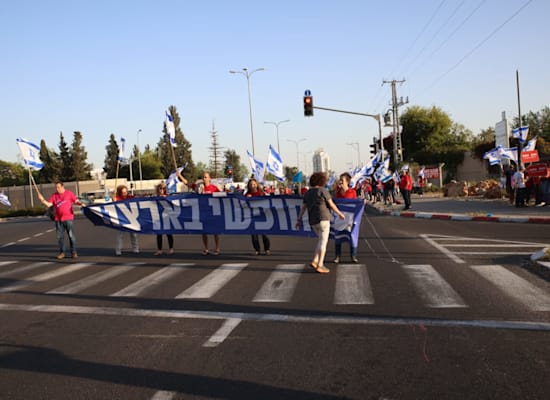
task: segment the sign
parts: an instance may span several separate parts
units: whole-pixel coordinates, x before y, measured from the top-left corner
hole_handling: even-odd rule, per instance
[[[435,167],[428,167],[424,168],[424,173],[425,179],[438,179],[439,177],[439,168]]]
[[[521,154],[521,158],[523,163],[528,163],[537,162],[540,160],[538,150],[531,150],[529,151],[522,151]]]
[[[311,91],[309,90],[305,90],[304,95],[305,96],[311,96]]]
[[[550,177],[550,168],[549,168],[544,164],[535,164],[528,166],[525,170],[525,172],[531,177]]]

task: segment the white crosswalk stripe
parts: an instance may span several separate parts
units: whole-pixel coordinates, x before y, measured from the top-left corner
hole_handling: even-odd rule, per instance
[[[32,277],[26,279],[21,281],[16,281],[9,285],[0,288],[0,293],[10,292],[18,290],[21,288],[40,282],[44,282],[51,279],[74,272],[92,265],[92,263],[76,263],[74,264],[64,265],[61,268]]]
[[[14,261],[1,261],[0,263],[0,267],[2,267],[6,265],[14,264],[16,262]],[[3,275],[1,274],[0,274],[1,277]]]
[[[224,286],[249,264],[244,263],[230,263],[226,264],[222,264],[220,267],[213,271],[204,278],[175,297],[179,299],[188,298],[210,298],[213,296]]]
[[[110,296],[129,297],[137,297],[154,287],[170,279],[194,264],[188,263],[182,263],[180,264],[172,264],[157,271],[110,295]]]
[[[5,278],[19,275],[19,274],[35,269],[47,266],[53,264],[53,262],[36,262],[38,263],[34,263],[26,265],[20,268],[15,269],[10,271],[6,271],[0,274],[0,278]],[[15,261],[11,262],[8,263],[15,263]]]
[[[304,268],[304,264],[280,264],[264,283],[253,299],[254,302],[286,302],[290,301],[302,272]]]
[[[423,300],[425,305],[432,308],[458,308],[467,306],[462,299],[454,290],[440,275],[431,265],[424,264],[420,265],[404,265],[403,268],[416,289],[417,293]]]
[[[500,265],[478,265],[469,267],[494,284],[508,296],[512,298],[516,301],[522,304],[527,308],[534,311],[550,311],[550,295],[543,290],[537,287]]]
[[[48,291],[47,294],[74,294],[93,286],[129,271],[139,265],[143,265],[145,263],[132,263],[134,264],[119,265],[108,269],[104,271],[101,271],[58,288]]]
[[[336,284],[334,296],[334,304],[374,304],[374,299],[367,271],[365,265],[357,264],[340,264],[336,271],[337,275],[336,280]]]

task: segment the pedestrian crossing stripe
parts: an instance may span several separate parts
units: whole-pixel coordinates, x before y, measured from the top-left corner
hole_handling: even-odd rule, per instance
[[[550,294],[500,265],[471,265],[471,270],[489,282],[513,301],[532,311],[550,311]],[[468,306],[459,293],[429,264],[401,265],[406,277],[426,308],[463,308]],[[363,264],[340,264],[334,271],[336,276],[335,281],[333,303],[337,305],[371,305],[375,303],[367,266]],[[0,277],[12,278],[3,284],[0,280],[0,293],[10,293],[38,283],[42,283],[83,270],[91,270],[92,263],[55,264],[50,262],[38,262],[0,273]],[[290,302],[300,280],[304,275],[305,264],[281,264],[276,266],[253,297],[252,302]],[[249,265],[245,263],[227,263],[220,266],[176,296],[175,299],[208,299],[215,295]],[[159,269],[109,295],[113,297],[138,297],[166,282],[175,279],[195,264],[189,263],[175,263]],[[93,287],[115,277],[131,271],[142,263],[115,265],[45,292],[49,294],[75,294]],[[53,264],[55,269],[17,280],[13,280],[21,273],[49,267]]]

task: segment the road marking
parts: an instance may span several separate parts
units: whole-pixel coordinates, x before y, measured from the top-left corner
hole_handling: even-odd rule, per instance
[[[30,237],[23,237],[25,238],[18,239],[17,242],[22,242],[26,241],[30,239]]]
[[[9,243],[2,245],[0,248],[3,248],[11,246],[17,244],[14,242],[9,242]]]
[[[304,268],[304,264],[282,264],[277,266],[276,270],[270,274],[269,278],[264,283],[253,299],[253,302],[286,302],[290,301],[302,272]]]
[[[17,261],[1,261],[0,263],[0,267],[4,267],[3,266],[12,264],[16,262]],[[0,274],[1,277],[3,275],[1,274]]]
[[[468,307],[462,299],[431,265],[402,265],[403,268],[412,282],[418,294],[423,300],[426,306],[434,308],[453,308]]]
[[[110,295],[114,297],[118,296],[123,297],[136,297],[153,287],[168,280],[182,271],[186,270],[188,266],[192,266],[195,264],[189,263],[183,263],[179,264],[171,264],[155,272]]]
[[[201,280],[175,297],[178,299],[185,298],[209,298],[216,294],[218,290],[219,290],[232,279],[248,265],[245,263],[231,263],[227,264],[222,264],[220,267],[213,271]]]
[[[434,247],[451,259],[457,263],[462,264],[466,263],[465,262],[465,261],[458,257],[452,252],[448,250],[444,247],[440,245],[434,240],[429,237],[429,235],[423,234],[419,236],[421,237]]]
[[[4,278],[7,277],[11,277],[27,271],[46,266],[52,264],[52,262],[39,262],[37,263],[33,263],[14,270],[4,272],[0,274],[0,277]],[[15,261],[7,261],[9,262],[4,262],[7,263],[15,263]]]
[[[203,347],[215,347],[222,343],[241,322],[243,320],[239,318],[228,318],[223,324],[203,345]]]
[[[366,268],[366,266],[361,264],[340,264],[337,268],[336,284],[335,288],[334,299],[334,304],[374,304],[374,299],[370,282]]]
[[[451,328],[457,327],[537,331],[545,331],[550,332],[550,322],[529,321],[477,320],[454,320],[427,318],[383,317],[328,315],[298,315],[210,311],[182,310],[161,310],[126,308],[52,305],[9,304],[0,302],[0,311],[23,312],[58,313],[128,317],[195,319],[226,319],[235,318],[243,321],[270,322],[304,323],[346,325],[370,325],[401,326],[420,325]]]
[[[157,391],[151,399],[152,400],[172,400],[176,394],[176,392],[164,391]]]
[[[0,293],[11,292],[27,286],[31,285],[35,283],[41,282],[61,276],[84,268],[93,264],[91,263],[76,263],[74,264],[64,265],[56,270],[48,272],[20,281],[13,282],[13,283],[4,287],[0,288]]]
[[[537,287],[500,265],[476,265],[470,267],[475,271],[489,281],[494,284],[507,295],[531,310],[536,311],[550,311],[550,296],[543,290]]]
[[[74,294],[93,286],[129,271],[139,265],[143,265],[145,263],[135,263],[131,264],[119,265],[99,272],[54,289],[47,292],[49,294]]]

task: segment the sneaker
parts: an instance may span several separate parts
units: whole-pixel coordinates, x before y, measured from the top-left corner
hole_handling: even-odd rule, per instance
[[[358,263],[359,262],[357,257],[354,256],[351,258],[353,263]]]
[[[121,251],[115,251],[115,255],[117,256],[121,256],[122,252],[121,254]]]
[[[62,252],[60,253],[55,257],[58,259],[63,259],[65,256],[66,255]]]
[[[72,258],[78,258],[78,255],[76,251],[72,252]]]
[[[340,262],[340,257],[338,256],[336,256],[333,261],[336,265],[337,264]]]

